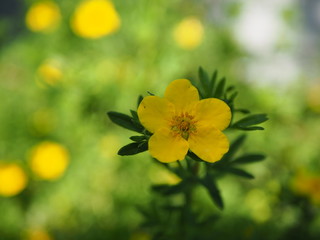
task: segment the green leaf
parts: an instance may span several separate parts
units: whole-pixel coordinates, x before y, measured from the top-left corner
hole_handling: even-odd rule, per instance
[[[218,84],[216,90],[214,94],[214,97],[219,98],[223,95],[224,91],[225,83],[226,83],[226,79],[224,78],[222,78]]]
[[[235,89],[235,86],[232,85],[230,86],[226,89],[226,92],[229,92]]]
[[[264,128],[259,126],[245,127],[235,126],[230,127],[232,128],[246,131],[260,130],[264,130]]]
[[[139,95],[137,103],[137,107],[139,107],[140,104],[143,99],[143,96],[141,95]]]
[[[200,82],[204,91],[204,96],[205,98],[209,97],[210,89],[210,85],[209,87],[210,82],[209,77],[206,71],[204,71],[202,67],[199,67],[198,75],[199,75]]]
[[[221,209],[223,209],[224,208],[223,199],[222,199],[220,191],[217,186],[215,180],[211,175],[207,174],[204,178],[200,180],[201,183],[207,190],[214,203]]]
[[[244,114],[248,114],[251,112],[249,110],[245,109],[234,109],[234,112],[240,112]]]
[[[131,140],[136,142],[140,142],[147,139],[146,138],[143,134],[142,136],[131,136],[130,138]]]
[[[136,142],[128,144],[123,147],[118,151],[118,155],[125,156],[130,155],[134,155],[144,151],[148,150],[148,142],[146,141],[142,142]]]
[[[203,162],[203,160],[197,156],[197,155],[190,151],[188,151],[187,156],[188,156],[194,160],[196,161]]]
[[[251,115],[240,120],[233,124],[234,126],[239,127],[248,127],[250,126],[259,124],[264,122],[268,120],[268,118],[266,114],[253,114],[255,115]]]
[[[137,112],[133,110],[130,110],[132,116],[134,120],[139,120]]]
[[[230,97],[228,100],[231,102],[235,101],[234,100],[238,94],[238,92],[234,92]]]
[[[162,194],[165,195],[170,195],[177,194],[183,192],[186,188],[190,187],[190,185],[188,181],[181,181],[181,182],[175,185],[164,184],[160,184],[154,185],[152,186],[152,190]]]
[[[244,155],[237,158],[233,161],[232,160],[232,164],[245,164],[257,162],[261,161],[265,159],[265,156],[261,154],[246,154],[248,155]]]
[[[218,71],[216,70],[215,70],[211,78],[211,80],[209,86],[210,93],[209,97],[213,97],[215,87],[216,81],[218,75]]]
[[[141,133],[142,133],[144,128],[139,124],[136,122],[135,122],[133,118],[125,114],[120,113],[110,111],[112,112],[108,112],[107,114],[111,121],[116,124],[127,129]]]
[[[246,135],[244,134],[240,136],[235,140],[233,140],[235,141],[231,143],[229,150],[223,157],[221,161],[230,161],[238,150],[243,144],[246,138]]]
[[[232,168],[228,167],[230,168],[225,168],[225,171],[233,174],[239,176],[249,179],[254,179],[254,176],[251,174],[241,169],[236,168]]]

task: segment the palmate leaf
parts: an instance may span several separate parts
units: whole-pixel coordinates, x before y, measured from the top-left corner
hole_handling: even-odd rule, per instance
[[[120,113],[111,111],[112,112],[108,112],[107,114],[111,121],[116,124],[127,129],[141,133],[143,132],[144,128],[133,118],[125,114]]]
[[[134,155],[145,151],[148,150],[148,142],[146,141],[142,141],[144,142],[134,142],[124,146],[118,151],[118,155],[125,156],[130,155]]]

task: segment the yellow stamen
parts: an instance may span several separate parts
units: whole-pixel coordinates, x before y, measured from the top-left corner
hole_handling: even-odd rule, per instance
[[[175,134],[180,134],[184,139],[188,140],[190,134],[196,132],[196,121],[194,120],[194,116],[190,115],[187,113],[180,113],[182,114],[173,117],[171,121],[171,131],[172,129]]]

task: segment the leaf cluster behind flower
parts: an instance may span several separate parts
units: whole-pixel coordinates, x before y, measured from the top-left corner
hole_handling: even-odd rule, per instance
[[[141,213],[145,216],[145,223],[153,233],[153,236],[162,235],[168,239],[197,239],[192,237],[191,234],[186,238],[186,234],[185,229],[195,228],[196,232],[202,226],[216,222],[216,216],[210,216],[206,219],[201,218],[201,212],[195,212],[193,208],[192,193],[196,187],[204,187],[207,191],[213,202],[218,208],[223,209],[224,205],[223,199],[217,183],[217,180],[226,175],[233,175],[249,179],[254,179],[253,175],[245,170],[239,168],[239,166],[264,160],[265,156],[261,154],[253,153],[247,153],[239,154],[239,151],[244,143],[247,135],[241,135],[230,144],[229,151],[224,155],[220,161],[214,162],[206,162],[189,149],[185,161],[173,163],[156,162],[181,178],[180,182],[173,185],[167,184],[153,185],[151,189],[158,194],[165,203],[152,203],[150,208],[140,208]],[[263,130],[264,128],[258,125],[268,120],[266,114],[250,114],[249,109],[235,109],[235,100],[238,93],[233,86],[227,86],[225,78],[218,79],[218,71],[214,71],[211,78],[200,66],[199,71],[199,82],[193,84],[197,87],[201,99],[212,98],[217,98],[225,102],[230,108],[232,115],[231,123],[228,128],[230,130]],[[118,153],[120,155],[133,155],[148,150],[148,142],[152,134],[140,123],[137,111],[131,110],[131,116],[115,112],[108,112],[108,115],[112,122],[122,127],[139,133],[141,135],[129,137],[133,142],[121,148]],[[184,195],[184,201],[178,205],[172,203],[169,198],[178,195]],[[237,112],[248,115],[234,122],[234,114]],[[144,97],[139,95],[138,107]],[[174,219],[172,223],[167,221],[168,218]],[[172,218],[169,216],[176,216]]]

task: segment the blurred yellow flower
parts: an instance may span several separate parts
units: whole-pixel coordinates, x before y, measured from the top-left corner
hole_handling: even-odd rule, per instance
[[[57,26],[59,22],[61,17],[59,7],[52,1],[39,1],[41,2],[34,3],[29,9],[26,15],[26,19],[25,19],[27,27],[32,31],[39,32],[47,32],[51,31]]]
[[[291,184],[292,188],[297,194],[306,196],[307,197],[315,204],[320,204],[320,176],[311,174],[304,170],[300,170],[293,179]]]
[[[62,72],[58,65],[50,61],[48,61],[44,63],[40,65],[40,66],[38,69],[38,75],[48,84],[52,86],[54,86],[61,80],[62,76]]]
[[[105,0],[85,0],[77,7],[71,20],[71,27],[75,34],[81,37],[85,38],[96,39],[112,33],[116,31],[120,26],[120,18],[112,2]]]
[[[32,149],[29,163],[32,170],[37,176],[43,179],[49,180],[53,180],[58,178],[63,175],[69,163],[69,154],[66,148],[61,145],[57,143],[47,141],[39,144]]]
[[[161,98],[157,96],[148,96],[143,99],[138,108],[138,113],[139,119],[143,126],[153,134],[150,138],[148,143],[150,154],[159,161],[168,163],[184,159],[189,149],[206,162],[215,162],[221,159],[224,154],[229,150],[229,142],[226,136],[221,132],[229,126],[231,118],[231,112],[229,106],[222,100],[215,98],[210,98],[199,100],[199,94],[197,89],[186,79],[179,79],[170,83],[165,92],[165,97]]]
[[[307,103],[310,109],[315,112],[318,113],[320,113],[320,83],[316,83],[318,84],[313,84],[313,85],[309,87],[307,94]]]
[[[36,230],[28,230],[27,235],[27,236],[26,240],[53,240],[53,239],[49,234],[47,231],[38,229]]]
[[[204,33],[204,29],[202,23],[197,18],[193,17],[189,17],[184,19],[174,28],[173,35],[174,39],[178,45],[180,47],[184,49],[189,50],[193,49],[199,46],[202,42]]]
[[[249,209],[252,217],[255,221],[263,223],[271,218],[271,210],[268,197],[266,193],[263,191],[259,189],[253,189],[249,192],[248,192],[245,198],[245,203]]]
[[[163,166],[153,165],[149,170],[148,174],[153,184],[170,184],[174,185],[180,182],[181,180],[181,178],[177,176],[177,175],[166,169]]]
[[[20,166],[14,163],[0,163],[0,195],[8,197],[13,196],[19,193],[26,187],[27,183],[27,177],[25,173]]]

